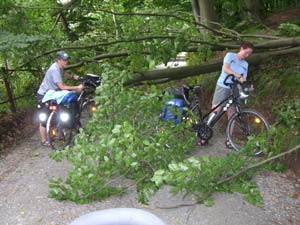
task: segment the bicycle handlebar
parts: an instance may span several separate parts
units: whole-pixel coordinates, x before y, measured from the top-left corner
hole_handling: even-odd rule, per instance
[[[189,91],[192,91],[193,92],[199,89],[201,87],[198,85],[194,86],[184,85],[183,88]]]
[[[223,84],[227,86],[231,86],[233,83],[235,79],[234,75],[233,74],[229,74],[229,76],[228,74],[224,80]],[[226,81],[230,78],[231,78],[231,83]]]
[[[235,77],[233,74],[228,74],[230,75],[227,75],[223,83],[225,84],[223,85],[229,86],[232,90],[236,87],[237,87],[239,95],[239,97],[243,98],[247,98],[249,95],[251,91],[253,91],[251,83],[247,81],[245,82],[241,82],[237,79]],[[231,82],[228,82],[228,78],[229,80],[231,77]]]
[[[97,81],[90,79],[86,76],[82,77],[81,77],[77,80],[80,81],[83,85],[92,87],[97,88],[97,86],[99,86],[101,82],[102,81]]]
[[[236,78],[233,74],[228,74],[230,75],[227,75],[223,82],[224,85],[229,86],[232,88],[232,86],[235,82],[241,85],[243,85],[247,84],[249,86],[252,84],[248,81],[244,82],[241,82],[237,79]],[[227,82],[229,78],[230,79],[231,77],[231,82]]]

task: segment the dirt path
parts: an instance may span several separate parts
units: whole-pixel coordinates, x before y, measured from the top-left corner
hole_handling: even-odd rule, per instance
[[[214,200],[215,204],[211,207],[207,207],[203,205],[199,205],[169,209],[159,209],[159,207],[167,207],[177,205],[183,203],[191,203],[193,199],[189,198],[183,199],[182,195],[174,196],[168,192],[170,188],[166,186],[160,189],[150,201],[149,206],[141,205],[137,200],[137,196],[135,190],[129,190],[124,196],[116,196],[101,202],[94,202],[90,204],[80,205],[68,201],[60,202],[47,197],[48,193],[48,179],[51,177],[65,177],[67,170],[70,166],[67,162],[61,163],[57,163],[49,158],[48,154],[52,151],[48,148],[39,146],[39,139],[37,134],[24,140],[5,156],[0,159],[0,224],[5,225],[67,225],[76,218],[89,212],[103,209],[121,207],[129,207],[140,208],[152,212],[168,224],[173,225],[243,225],[300,224],[300,180],[291,179],[290,173],[278,174],[270,172],[265,172],[256,176],[256,179],[265,201],[265,208],[259,208],[254,206],[243,200],[241,194],[214,194]],[[207,147],[196,149],[195,154],[226,154],[227,150],[223,148],[224,139],[221,135],[217,135]]]

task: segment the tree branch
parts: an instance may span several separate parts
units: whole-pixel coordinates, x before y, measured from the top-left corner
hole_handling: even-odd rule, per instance
[[[262,161],[253,165],[247,167],[243,169],[237,173],[218,182],[217,184],[218,186],[223,184],[224,183],[228,182],[234,179],[244,173],[252,169],[257,168],[265,164],[273,161],[287,155],[292,153],[295,152],[300,149],[300,145],[298,145],[293,148],[287,151],[281,153],[277,155]]]
[[[57,25],[60,19],[61,14],[58,14],[56,17],[55,21],[52,27],[49,32],[49,36],[51,34]]]
[[[80,67],[90,62],[94,62],[99,60],[115,58],[120,57],[129,56],[129,52],[125,51],[123,52],[116,53],[110,54],[104,54],[98,55],[96,56],[85,60],[74,64],[69,65],[65,68],[66,70],[74,68]]]
[[[300,145],[298,145],[293,148],[287,151],[281,153],[277,155],[250,166],[249,166],[245,168],[233,175],[224,179],[219,181],[215,186],[219,186],[223,184],[231,181],[250,170],[260,167],[265,164],[273,161],[292,153],[297,151],[300,149]],[[193,206],[200,203],[198,202],[200,201],[195,201],[195,202],[183,204],[179,204],[174,206],[170,206],[162,207],[158,206],[155,208],[166,209],[171,209],[183,207],[188,207]],[[209,191],[211,192],[205,193],[204,197],[208,197],[212,194],[213,190]]]

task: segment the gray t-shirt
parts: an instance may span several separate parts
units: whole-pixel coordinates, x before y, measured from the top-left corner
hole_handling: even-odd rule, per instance
[[[64,73],[64,70],[60,68],[59,67],[56,61],[55,63],[53,63],[47,71],[43,80],[39,88],[37,93],[41,95],[45,95],[45,93],[49,90],[58,90],[59,88],[57,85],[57,83],[61,83],[62,81],[62,77]]]

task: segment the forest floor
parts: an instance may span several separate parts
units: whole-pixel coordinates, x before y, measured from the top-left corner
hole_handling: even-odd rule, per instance
[[[256,175],[254,179],[257,183],[264,201],[264,206],[260,208],[252,205],[243,199],[242,195],[237,193],[218,193],[213,195],[214,204],[211,208],[204,205],[194,205],[192,196],[184,198],[182,193],[175,196],[169,192],[170,186],[163,186],[150,200],[149,205],[143,205],[138,202],[136,190],[129,180],[118,181],[131,187],[123,196],[115,196],[101,202],[93,202],[88,204],[78,205],[69,201],[60,202],[48,197],[49,189],[49,178],[66,177],[70,162],[57,163],[48,156],[53,151],[49,148],[40,146],[39,134],[36,127],[30,127],[29,131],[31,134],[14,145],[1,154],[0,163],[0,212],[1,224],[6,225],[66,225],[75,219],[87,213],[104,209],[121,207],[142,209],[154,214],[163,220],[166,224],[175,225],[269,225],[289,225],[300,224],[300,180],[291,170],[284,173],[276,173],[268,171],[264,171]],[[194,154],[199,155],[207,154],[212,155],[226,155],[230,150],[225,148],[223,131],[215,135],[209,145],[204,147],[196,147]],[[180,204],[192,204],[189,206],[179,207]]]
[[[264,24],[269,27],[273,29],[276,29],[282,23],[288,22],[293,23],[293,21],[297,22],[298,24],[300,21],[300,8],[294,8],[292,9],[284,10],[277,12],[265,19]]]

